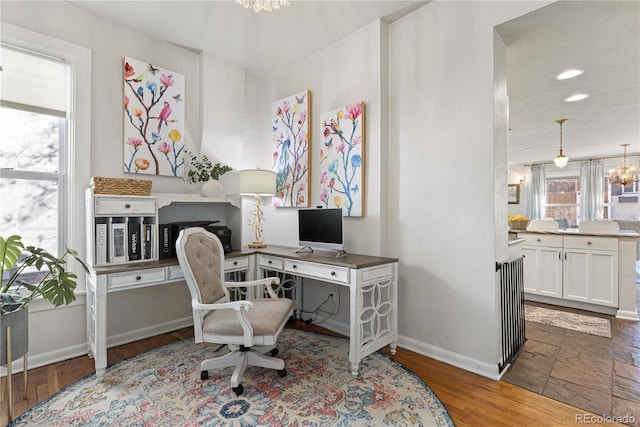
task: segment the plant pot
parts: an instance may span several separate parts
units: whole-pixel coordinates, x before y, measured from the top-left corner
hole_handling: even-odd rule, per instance
[[[201,191],[202,196],[207,197],[224,197],[224,190],[222,184],[217,180],[211,179],[206,181],[202,184]]]
[[[7,327],[11,326],[11,337],[12,335],[11,346],[12,354],[11,361],[18,359],[28,352],[28,317],[29,311],[27,306],[22,309],[0,315],[0,365],[7,365]]]

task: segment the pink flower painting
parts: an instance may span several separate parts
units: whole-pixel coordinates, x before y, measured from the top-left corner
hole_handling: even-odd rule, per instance
[[[325,207],[342,208],[344,216],[357,217],[364,216],[363,196],[364,182],[364,102],[359,102],[325,113],[321,115],[321,131],[322,135],[320,149],[320,204]]]
[[[184,131],[184,92],[185,84],[183,75],[162,68],[130,57],[124,57],[124,171],[128,173],[158,175],[180,177],[184,176],[184,142],[182,138]]]
[[[273,160],[272,169],[276,174],[276,193],[273,199],[274,205],[280,207],[309,207],[309,176],[310,136],[309,119],[310,91],[307,90],[272,103],[272,146]]]

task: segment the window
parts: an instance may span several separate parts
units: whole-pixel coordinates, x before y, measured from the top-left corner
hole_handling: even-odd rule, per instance
[[[578,177],[564,177],[560,178],[546,178],[546,191],[545,214],[546,218],[566,218],[571,226],[577,226],[580,221],[580,190]],[[640,183],[631,183],[623,187],[617,184],[612,184],[605,177],[604,204],[603,219],[620,220],[638,220],[639,206],[639,191]]]
[[[580,219],[580,200],[579,177],[564,177],[562,178],[546,178],[545,218],[567,219],[570,226],[577,226]]]
[[[65,159],[68,145],[67,130],[67,108],[69,96],[69,65],[60,59],[15,47],[2,43],[2,85],[0,92],[0,196],[2,202],[0,209],[0,235],[20,234],[25,244],[42,247],[54,254],[61,254],[64,246],[64,234],[66,211],[65,195],[67,168]]]
[[[611,184],[605,178],[604,211],[603,218],[615,220],[638,220],[639,204],[638,195],[639,197],[639,183],[631,183],[623,187],[618,184]]]

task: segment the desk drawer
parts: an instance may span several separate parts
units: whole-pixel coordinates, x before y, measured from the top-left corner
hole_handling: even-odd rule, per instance
[[[249,257],[238,257],[236,258],[228,258],[230,259],[225,258],[224,267],[225,272],[228,271],[241,270],[245,270],[249,268]]]
[[[328,281],[343,283],[349,283],[349,269],[347,268],[328,265],[323,265],[285,259],[284,262],[284,270],[293,274]]]
[[[260,254],[258,257],[258,264],[260,268],[272,269],[281,270],[283,269],[284,262],[283,258],[265,255]]]
[[[95,197],[95,215],[121,215],[125,216],[130,214],[139,215],[155,215],[156,209],[156,199],[135,199],[113,198],[109,198]]]
[[[563,243],[563,235],[541,234],[533,234],[523,233],[518,236],[524,239],[523,245],[528,246],[562,247]]]
[[[171,266],[167,267],[167,280],[173,280],[184,279],[184,275],[182,270],[180,266],[178,265],[173,265],[175,266]]]
[[[156,282],[161,282],[166,280],[165,269],[163,268],[159,268],[155,269],[141,270],[133,272],[119,273],[110,274],[107,281],[108,289],[115,289],[148,284]]]
[[[618,239],[614,237],[579,236],[564,236],[564,247],[567,248],[582,249],[595,250],[618,251]]]

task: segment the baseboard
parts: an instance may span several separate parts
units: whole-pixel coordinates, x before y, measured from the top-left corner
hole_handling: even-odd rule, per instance
[[[616,313],[615,317],[618,319],[633,321],[640,321],[640,317],[638,315],[637,311],[618,310]]]
[[[399,335],[399,347],[406,349],[467,371],[469,371],[493,380],[499,380],[501,376],[497,365],[488,364],[438,347],[405,337]],[[318,323],[330,330],[349,336],[349,325],[332,319],[328,319]]]
[[[109,348],[133,342],[154,336],[170,332],[193,325],[193,318],[190,316],[168,322],[107,337],[107,347]],[[81,356],[86,356],[88,353],[86,342],[68,347],[44,353],[33,355],[28,355],[28,370]],[[12,363],[12,373],[18,373],[23,371],[23,362],[21,357]],[[6,377],[6,367],[0,368],[0,377]]]

